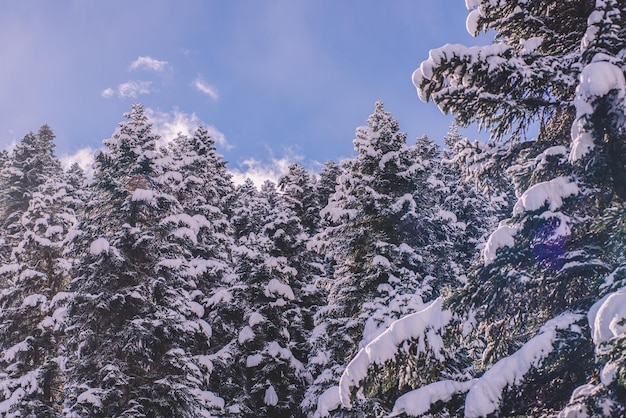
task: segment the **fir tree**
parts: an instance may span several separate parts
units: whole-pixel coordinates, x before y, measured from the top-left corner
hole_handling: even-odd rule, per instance
[[[359,128],[354,143],[359,156],[342,162],[342,173],[338,179],[336,190],[323,212],[331,221],[331,225],[317,238],[322,248],[330,252],[336,264],[333,277],[329,282],[328,306],[319,311],[317,318],[314,344],[313,373],[317,380],[308,389],[304,404],[305,409],[314,410],[324,403],[337,383],[345,366],[359,348],[370,342],[392,321],[423,306],[423,300],[432,297],[432,287],[423,264],[422,245],[429,241],[430,228],[424,228],[427,215],[419,213],[422,208],[428,212],[430,203],[427,195],[418,196],[417,185],[427,186],[417,180],[427,178],[433,150],[424,143],[411,147],[406,145],[406,135],[399,130],[398,122],[377,102],[374,113],[368,118],[368,126]],[[369,386],[370,401],[355,409],[385,408],[390,393],[385,394],[380,382]],[[374,400],[379,394],[384,399]]]
[[[463,182],[441,158],[439,146],[424,135],[411,147],[412,193],[412,210],[404,217],[412,220],[416,232],[404,236],[406,248],[410,245],[419,256],[419,262],[412,265],[412,270],[421,273],[419,292],[423,299],[432,302],[416,309],[406,309],[396,312],[383,306],[398,303],[392,298],[390,303],[383,297],[374,317],[383,314],[388,319],[381,322],[382,328],[376,332],[377,337],[363,341],[358,352],[345,368],[339,382],[339,396],[341,404],[350,411],[338,413],[350,416],[358,414],[360,409],[376,407],[389,411],[400,394],[439,381],[454,388],[466,386],[468,356],[464,350],[454,343],[458,341],[459,321],[448,311],[442,309],[441,299],[431,300],[443,293],[447,294],[466,283],[467,269],[476,252],[476,245],[485,231],[486,220],[472,209],[472,205],[481,205],[484,201],[471,201],[471,194],[464,194]],[[433,413],[447,414],[455,411],[457,406],[445,405]],[[355,401],[356,392],[361,391],[370,399]],[[394,284],[395,289],[402,289],[402,284]]]
[[[451,274],[459,280],[463,281],[467,276],[468,269],[478,257],[484,245],[489,234],[497,224],[502,212],[502,200],[497,196],[490,197],[479,190],[471,175],[466,174],[468,170],[462,157],[466,150],[467,141],[463,139],[455,123],[443,140],[446,147],[443,151],[441,162],[435,175],[435,180],[441,185],[438,189],[439,193],[439,202],[441,216],[450,222],[446,225],[442,225],[442,229],[448,228],[448,238],[450,242],[445,254],[438,253],[435,264],[441,267],[441,275]]]
[[[278,186],[283,195],[283,199],[290,210],[294,212],[309,235],[315,234],[320,223],[320,211],[322,206],[320,206],[316,195],[316,188],[315,179],[300,164],[291,164],[288,168],[288,173],[281,177],[278,182]]]
[[[93,199],[81,227],[83,234],[78,245],[80,260],[71,288],[76,295],[70,306],[69,359],[65,406],[67,413],[94,416],[172,416],[191,417],[207,415],[209,410],[219,408],[224,402],[207,390],[210,364],[205,355],[212,330],[203,319],[202,293],[198,288],[197,272],[189,262],[191,258],[190,243],[197,241],[189,228],[182,230],[179,224],[187,218],[175,197],[162,191],[159,181],[159,155],[154,147],[158,139],[153,133],[142,106],[136,104],[110,140],[104,141],[108,151],[97,154]]]
[[[483,258],[469,278],[468,286],[450,299],[450,306],[466,319],[457,344],[475,360],[469,371],[476,381],[435,382],[416,390],[396,404],[396,411],[416,411],[419,397],[431,394],[430,400],[456,400],[466,392],[464,410],[466,416],[529,414],[534,416],[555,414],[573,398],[563,413],[599,413],[598,406],[604,402],[603,414],[620,414],[621,397],[612,378],[605,379],[604,386],[579,386],[594,374],[594,361],[589,328],[585,315],[593,302],[602,295],[601,282],[611,268],[602,251],[604,234],[593,232],[593,219],[600,219],[610,205],[618,203],[620,192],[615,176],[621,170],[614,162],[622,158],[619,149],[607,157],[623,122],[620,98],[624,91],[623,64],[618,57],[625,6],[613,1],[538,2],[500,2],[479,1],[467,3],[473,8],[468,19],[469,29],[495,30],[494,44],[484,47],[447,46],[431,52],[431,57],[413,76],[421,98],[434,100],[443,111],[452,111],[463,125],[474,121],[490,129],[495,139],[508,139],[512,145],[502,154],[518,196],[511,218],[502,222],[486,242]],[[517,143],[526,127],[535,122],[542,126],[538,138]],[[591,401],[586,412],[579,406],[586,395]],[[608,86],[593,83],[606,77],[611,80]],[[605,341],[594,336],[600,354]],[[459,413],[460,404],[455,403],[450,412]]]
[[[341,166],[334,161],[330,160],[325,163],[323,168],[319,175],[319,178],[316,184],[317,201],[319,202],[320,209],[326,207],[330,198],[335,192],[337,181],[337,179],[341,173]],[[323,220],[319,221],[323,223]]]
[[[226,278],[232,274],[231,250],[233,245],[231,220],[226,217],[234,191],[234,186],[221,155],[217,153],[214,140],[205,128],[199,126],[191,137],[180,136],[174,140],[170,147],[169,154],[159,160],[163,173],[160,178],[178,199],[186,216],[180,224],[180,232],[190,228],[195,239],[189,246],[194,259],[190,260],[198,272],[202,271],[202,278],[197,284],[207,296]]]
[[[235,270],[232,275],[213,289],[208,304],[208,319],[213,331],[210,343],[210,357],[215,365],[210,387],[225,400],[225,414],[252,414],[248,380],[246,373],[246,360],[241,353],[243,349],[239,336],[244,328],[252,330],[256,325],[259,330],[262,326],[261,316],[254,313],[250,306],[252,302],[250,288],[254,283],[255,274],[262,265],[267,254],[268,238],[262,234],[264,224],[268,221],[271,208],[268,201],[259,192],[252,181],[248,179],[236,188],[232,206],[232,215],[231,220],[234,232],[234,243],[230,250],[234,262]],[[260,387],[255,391],[262,396]]]
[[[308,238],[300,218],[292,208],[302,207],[293,196],[279,195],[273,183],[266,182],[259,192],[248,182],[238,188],[239,194],[233,206],[238,226],[257,225],[250,228],[239,228],[239,236],[233,251],[236,263],[236,279],[229,288],[219,289],[220,300],[212,309],[212,314],[220,325],[214,327],[221,339],[220,350],[214,356],[215,361],[216,389],[226,400],[230,413],[246,416],[296,416],[307,380],[305,365],[309,351],[307,345],[308,333],[312,327],[311,312],[320,299],[313,283],[313,275],[321,273],[319,263],[314,263],[315,256],[306,249]]]
[[[67,249],[75,233],[73,229],[77,222],[74,209],[82,204],[71,193],[71,188],[59,178],[51,178],[32,193],[28,208],[24,211],[14,235],[22,237],[12,249],[10,259],[2,266],[1,273],[7,285],[0,293],[0,388],[0,412],[7,416],[27,416],[48,417],[59,416],[62,408],[65,359],[65,345],[63,334],[65,328],[67,309],[66,305],[71,296],[67,291],[73,260],[67,256]]]
[[[2,185],[0,196],[3,210],[1,216],[3,229],[6,239],[9,239],[15,228],[19,228],[19,220],[24,211],[28,208],[30,198],[39,186],[51,178],[57,178],[61,171],[61,166],[54,153],[54,135],[48,125],[43,125],[36,134],[31,132],[24,136],[13,150],[9,158],[3,166],[3,170],[0,174],[0,181]]]

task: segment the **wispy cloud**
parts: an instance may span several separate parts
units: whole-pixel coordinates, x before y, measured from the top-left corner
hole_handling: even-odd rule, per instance
[[[109,87],[102,91],[101,95],[105,98],[110,98],[116,95],[122,99],[131,98],[135,98],[143,94],[148,94],[152,92],[150,88],[152,82],[148,81],[132,80],[118,85],[116,89],[111,88]]]
[[[197,77],[192,83],[195,88],[202,93],[210,97],[211,99],[216,100],[220,97],[219,96],[215,87],[211,85],[206,83],[201,77]]]
[[[208,131],[217,144],[224,149],[231,149],[232,147],[228,142],[223,133],[213,126],[202,123],[195,113],[188,114],[177,109],[167,112],[158,111],[148,108],[146,114],[153,127],[154,132],[158,134],[162,139],[161,146],[168,143],[177,137],[179,133],[186,135],[192,135],[198,126],[202,124]]]
[[[151,81],[129,81],[118,86],[118,95],[122,98],[135,98],[139,95],[144,94],[148,94],[152,91],[150,89]]]
[[[158,72],[164,71],[169,65],[167,61],[160,61],[148,56],[140,56],[134,61],[130,64],[129,70],[136,70],[141,69],[150,70]]]
[[[116,91],[111,88],[106,88],[106,89],[102,91],[101,95],[105,98],[110,98],[114,96],[115,92]]]
[[[91,178],[93,175],[93,170],[94,156],[95,150],[90,147],[86,147],[78,150],[72,154],[64,155],[59,158],[64,168],[67,169],[76,163],[82,168],[88,178]]]
[[[267,180],[277,183],[279,178],[288,173],[289,166],[290,164],[303,161],[304,157],[290,148],[283,149],[283,155],[280,159],[272,156],[269,160],[263,161],[253,158],[248,158],[239,163],[239,168],[232,168],[228,170],[233,177],[234,184],[242,184],[248,178],[252,180],[258,188]],[[273,151],[268,148],[268,152],[272,155]]]
[[[243,184],[246,179],[251,179],[259,189],[266,180],[276,183],[280,177],[288,172],[288,167],[293,161],[286,158],[278,159],[273,159],[269,162],[263,162],[254,158],[250,158],[240,163],[241,168],[229,170],[235,184]]]

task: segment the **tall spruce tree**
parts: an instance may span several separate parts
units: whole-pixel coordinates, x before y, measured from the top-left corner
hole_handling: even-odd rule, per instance
[[[54,140],[54,134],[48,125],[43,125],[36,134],[31,132],[24,136],[11,153],[0,174],[0,197],[2,211],[1,218],[5,240],[10,240],[11,235],[19,226],[19,220],[23,213],[28,207],[31,196],[39,186],[51,178],[57,178],[61,172],[61,166],[54,152],[55,145]],[[21,239],[18,232],[17,239]]]
[[[436,382],[449,382],[453,389],[464,386],[468,370],[468,358],[466,352],[457,344],[460,321],[442,308],[441,298],[434,299],[443,293],[449,295],[451,291],[463,285],[467,279],[467,269],[475,255],[478,243],[484,235],[489,211],[482,206],[486,202],[477,196],[468,185],[464,185],[456,169],[441,161],[441,151],[435,142],[424,136],[415,143],[411,160],[413,172],[412,215],[415,226],[403,245],[412,245],[421,259],[412,268],[422,276],[419,291],[423,299],[430,302],[417,309],[405,310],[399,315],[389,315],[389,309],[379,307],[373,318],[382,313],[388,317],[374,338],[363,341],[358,352],[345,367],[339,382],[339,401],[344,408],[338,415],[358,416],[366,406],[376,405],[381,414],[391,412],[396,400],[403,393]],[[456,410],[446,405],[430,412],[444,415]],[[381,297],[382,305],[393,306],[393,298],[391,304]],[[317,409],[323,416],[327,410]],[[395,288],[402,289],[402,285],[395,284]],[[484,213],[478,214],[478,206]]]
[[[93,198],[81,227],[82,234],[78,243],[79,264],[70,288],[75,294],[69,310],[70,320],[68,345],[69,353],[65,407],[66,413],[82,416],[177,416],[186,417],[207,416],[210,410],[220,408],[224,402],[208,391],[208,378],[211,366],[205,354],[212,330],[203,319],[204,310],[200,302],[205,297],[198,288],[198,273],[189,262],[192,256],[190,248],[197,240],[191,227],[180,227],[187,218],[175,196],[164,192],[159,181],[159,154],[155,148],[158,138],[152,131],[142,106],[135,103],[111,139],[104,141],[108,151],[99,153],[96,158]]]
[[[330,160],[325,163],[323,168],[319,175],[319,179],[316,183],[316,188],[317,200],[319,203],[320,209],[326,207],[331,196],[335,193],[335,189],[337,184],[337,179],[341,173],[341,166],[334,161]],[[323,224],[325,220],[321,219],[319,221]]]
[[[427,272],[422,246],[430,241],[430,228],[427,219],[432,208],[425,180],[429,177],[431,149],[423,140],[414,146],[406,145],[406,135],[399,130],[399,124],[384,108],[382,103],[378,101],[366,127],[358,128],[354,142],[357,156],[342,163],[342,172],[337,181],[336,190],[323,212],[332,224],[316,238],[319,248],[330,253],[335,263],[333,278],[328,283],[328,306],[318,312],[314,334],[314,354],[311,368],[316,380],[309,388],[303,405],[306,410],[314,410],[323,415],[333,405],[339,379],[346,365],[358,349],[370,342],[392,321],[423,306],[423,301],[433,297],[433,281]],[[368,402],[355,406],[352,413],[384,409],[388,400],[380,383],[371,385]],[[421,195],[415,191],[422,186]]]
[[[49,417],[60,416],[63,402],[63,388],[65,361],[65,344],[63,334],[65,327],[67,309],[66,305],[72,296],[67,292],[73,260],[68,256],[67,251],[76,232],[73,228],[77,223],[75,209],[82,204],[72,193],[72,188],[60,177],[50,179],[28,194],[32,196],[14,231],[15,244],[7,261],[1,268],[2,281],[7,284],[0,292],[0,412],[3,416],[26,416]]]
[[[234,187],[222,156],[216,152],[215,142],[206,128],[201,126],[196,129],[191,137],[181,135],[170,144],[169,153],[159,160],[163,173],[159,178],[177,198],[186,217],[181,219],[180,227],[191,229],[196,240],[190,247],[192,258],[191,262],[202,276],[197,285],[208,296],[215,288],[232,273],[231,251],[233,243],[231,222],[227,215],[234,191]]]
[[[241,356],[244,340],[240,343],[239,336],[246,325],[252,330],[256,326],[260,329],[263,321],[257,322],[262,318],[249,306],[251,302],[249,288],[251,279],[263,263],[269,241],[263,234],[263,226],[268,219],[271,209],[268,201],[264,198],[251,180],[247,179],[244,183],[236,187],[233,200],[231,222],[233,227],[234,241],[231,251],[235,269],[234,274],[214,288],[211,292],[207,311],[208,319],[213,331],[210,343],[210,358],[214,365],[211,381],[211,388],[225,400],[225,415],[252,414],[249,388],[246,373],[246,359]],[[261,394],[261,388],[257,388],[257,394]]]
[[[217,291],[214,298],[216,302],[211,311],[214,323],[218,352],[213,356],[215,365],[215,390],[226,399],[228,413],[246,416],[296,416],[307,380],[304,366],[308,357],[307,338],[311,328],[310,309],[316,293],[309,284],[313,282],[312,276],[320,266],[311,262],[312,256],[306,247],[308,235],[293,207],[303,207],[295,202],[295,194],[288,199],[278,193],[273,183],[266,182],[259,192],[248,182],[239,187],[233,207],[238,238],[232,252],[236,262],[235,279],[230,286]],[[292,189],[284,182],[286,189]]]
[[[494,196],[481,192],[465,164],[464,155],[467,150],[468,141],[461,136],[457,125],[453,124],[443,140],[446,147],[443,151],[441,163],[435,177],[439,185],[439,199],[442,217],[447,218],[452,222],[441,226],[450,228],[448,236],[450,242],[445,254],[439,253],[435,263],[443,269],[442,274],[448,273],[460,280],[467,277],[468,269],[477,260],[489,234],[497,224],[506,205],[506,200],[499,194]]]
[[[278,183],[278,187],[281,192],[286,205],[299,217],[301,223],[304,227],[307,234],[311,235],[317,232],[320,222],[320,214],[321,207],[316,195],[316,187],[315,178],[308,173],[304,167],[298,164],[291,164],[288,168],[288,172],[279,179]]]
[[[454,113],[461,124],[476,123],[491,130],[494,139],[505,139],[511,143],[502,160],[515,185],[518,200],[509,219],[500,223],[486,244],[481,261],[470,276],[467,287],[450,298],[449,305],[455,312],[451,329],[458,327],[457,341],[447,339],[467,354],[466,378],[433,381],[399,398],[393,412],[417,415],[441,410],[441,401],[447,404],[444,412],[468,416],[517,415],[549,416],[560,412],[565,416],[618,416],[623,414],[623,392],[615,363],[620,357],[621,330],[603,331],[604,324],[624,318],[615,301],[620,299],[619,289],[592,305],[611,287],[601,285],[614,263],[606,257],[607,231],[594,221],[605,218],[608,208],[621,206],[619,176],[623,159],[620,145],[623,126],[624,65],[620,53],[623,44],[625,4],[613,1],[519,2],[467,1],[470,12],[467,26],[472,31],[495,30],[495,43],[484,47],[449,45],[433,51],[413,76],[420,98],[433,101],[444,111]],[[598,366],[595,362],[592,340],[601,362],[606,360],[599,385],[591,380]],[[530,124],[540,124],[540,133],[534,140],[518,141]],[[606,282],[619,286],[619,266]],[[395,338],[412,337],[394,332]]]

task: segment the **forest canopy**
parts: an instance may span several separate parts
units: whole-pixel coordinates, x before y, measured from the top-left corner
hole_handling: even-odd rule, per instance
[[[448,45],[433,50],[412,76],[420,98],[457,117],[445,138],[408,140],[397,121],[379,101],[353,140],[355,157],[327,162],[319,173],[294,163],[279,180],[256,187],[250,179],[236,186],[210,132],[201,126],[163,146],[142,105],[135,103],[94,158],[94,175],[88,179],[77,164],[64,170],[55,154],[54,132],[46,125],[24,136],[14,148],[0,152],[0,413],[6,416],[61,417],[286,417],[505,416],[614,417],[626,415],[626,276],[625,261],[626,97],[626,2],[614,0],[520,1],[467,0],[469,30],[494,32],[493,44],[479,47]],[[477,123],[491,133],[487,142],[464,139],[457,127]],[[529,126],[539,126],[536,137],[525,137]]]

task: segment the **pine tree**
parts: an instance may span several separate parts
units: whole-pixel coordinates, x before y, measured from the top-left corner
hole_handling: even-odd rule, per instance
[[[198,288],[198,273],[189,262],[191,258],[190,244],[197,241],[190,228],[182,229],[179,225],[187,219],[176,197],[162,191],[163,186],[159,182],[159,154],[155,148],[158,138],[152,131],[142,106],[135,103],[111,139],[104,141],[108,151],[96,155],[93,199],[81,226],[82,236],[77,245],[80,264],[74,273],[71,289],[75,294],[69,310],[70,319],[68,346],[70,354],[66,387],[65,413],[94,416],[177,416],[186,417],[205,416],[213,409],[219,409],[224,402],[207,390],[210,365],[206,355],[211,329],[203,319],[204,311],[201,302],[204,296]]]
[[[0,396],[0,412],[6,416],[26,416],[49,417],[60,416],[62,405],[65,361],[63,332],[65,328],[67,309],[66,305],[72,296],[67,292],[73,260],[67,256],[67,249],[75,232],[73,228],[77,223],[75,209],[82,204],[72,193],[71,187],[60,178],[52,178],[38,187],[37,191],[31,192],[29,205],[19,220],[19,227],[15,228],[13,236],[21,238],[12,249],[10,258],[1,268],[2,280],[8,284],[0,293]]]
[[[208,302],[208,319],[213,331],[210,343],[210,357],[214,365],[214,369],[210,383],[212,389],[224,399],[226,414],[252,414],[248,381],[246,374],[246,361],[242,353],[242,344],[239,337],[246,324],[251,331],[256,325],[259,330],[263,324],[262,317],[250,307],[252,292],[249,290],[256,273],[262,265],[267,254],[268,238],[262,234],[264,224],[269,219],[271,208],[268,201],[264,198],[251,180],[247,179],[243,184],[237,186],[233,200],[231,222],[233,226],[234,242],[230,250],[234,262],[235,270],[232,275],[213,289]],[[261,393],[261,387],[256,392]]]
[[[453,124],[443,140],[446,147],[443,151],[442,160],[434,177],[439,183],[439,203],[442,217],[448,220],[448,237],[451,245],[446,249],[446,254],[439,253],[435,262],[443,271],[439,274],[443,275],[447,272],[461,280],[467,277],[468,270],[477,258],[485,243],[489,233],[497,226],[503,205],[501,196],[489,196],[479,190],[477,183],[473,181],[472,174],[467,175],[470,169],[464,165],[468,142],[461,135],[456,124]]]
[[[217,210],[224,212],[232,195],[234,187],[232,183],[231,176],[226,169],[226,164],[222,156],[217,151],[214,139],[206,128],[199,126],[190,137],[182,135],[175,139],[171,145],[169,159],[166,163],[166,168],[170,170],[164,174],[167,178],[182,205],[198,213],[209,214]]]
[[[73,209],[82,216],[86,202],[90,201],[88,180],[83,169],[75,162],[64,174],[65,182],[72,195],[76,196],[76,199],[81,203],[71,209]]]
[[[319,175],[319,178],[316,184],[316,189],[317,199],[320,208],[326,207],[330,198],[335,192],[337,181],[337,179],[341,173],[341,166],[334,161],[330,160],[325,163],[323,168]],[[322,218],[319,222],[323,223]]]
[[[407,146],[405,133],[400,132],[398,123],[378,101],[373,114],[368,118],[368,126],[359,128],[354,142],[358,157],[344,161],[335,192],[323,212],[332,223],[317,239],[321,248],[331,253],[335,263],[334,275],[329,284],[328,306],[320,310],[316,319],[313,365],[315,383],[309,387],[304,404],[305,410],[322,410],[347,363],[359,349],[371,341],[394,320],[423,306],[423,299],[430,299],[436,293],[435,284],[425,268],[423,246],[430,241],[431,230],[427,215],[419,212],[432,210],[430,199],[427,194],[416,193],[419,184],[426,191],[430,160],[437,151],[423,140],[414,146]],[[371,398],[365,403],[357,406],[353,411],[385,408],[392,391],[387,391],[387,381],[369,384],[367,395]]]
[[[603,385],[583,385],[595,372],[591,330],[597,345],[597,321],[587,324],[586,315],[592,304],[605,292],[599,285],[612,268],[603,251],[607,231],[593,231],[594,219],[601,219],[609,206],[622,204],[617,178],[620,172],[621,150],[618,146],[623,118],[624,67],[618,52],[623,44],[624,5],[615,1],[521,2],[471,1],[468,28],[496,31],[494,44],[484,47],[449,45],[434,51],[414,74],[414,82],[422,99],[431,99],[444,111],[454,113],[461,124],[476,123],[491,130],[494,139],[509,140],[509,149],[491,155],[503,155],[504,166],[514,183],[518,200],[509,219],[500,223],[487,242],[482,259],[469,278],[468,286],[449,300],[464,330],[456,342],[474,360],[468,372],[477,380],[429,384],[411,393],[395,411],[416,411],[419,398],[431,394],[430,400],[452,400],[450,412],[474,416],[493,414],[555,415],[572,398],[564,413],[620,415],[622,400],[615,378],[603,378]],[[534,123],[541,125],[538,138],[519,142],[525,128]],[[453,402],[465,396],[465,406]],[[595,349],[602,354],[604,341]],[[614,352],[608,360],[619,358]]]
[[[31,132],[24,136],[13,150],[0,175],[0,182],[2,186],[0,193],[0,199],[3,209],[1,218],[5,239],[9,239],[15,228],[19,229],[19,219],[28,206],[31,195],[36,191],[38,187],[49,179],[58,176],[61,171],[61,165],[54,153],[54,135],[48,125],[43,125],[36,134]]]
[[[286,204],[300,219],[300,221],[309,235],[315,234],[320,223],[320,217],[319,213],[321,209],[316,194],[316,186],[314,177],[309,174],[304,167],[298,164],[291,164],[288,168],[288,173],[281,177],[278,182],[278,188],[282,193]]]
[[[199,126],[191,137],[180,136],[174,140],[170,147],[170,152],[159,161],[163,172],[160,179],[177,198],[187,216],[180,225],[180,232],[190,228],[196,240],[190,247],[193,257],[191,261],[197,270],[202,272],[202,278],[197,284],[206,296],[226,278],[232,274],[232,258],[230,254],[233,243],[233,232],[231,222],[227,215],[234,191],[230,175],[226,170],[226,165],[221,155],[217,153],[214,140],[205,128]]]
[[[466,350],[456,344],[461,327],[458,319],[442,307],[441,297],[419,309],[405,310],[400,316],[390,315],[391,321],[382,322],[383,328],[377,332],[378,337],[362,343],[358,352],[347,365],[339,382],[339,398],[342,405],[351,411],[342,414],[353,416],[365,405],[355,405],[355,395],[359,390],[368,397],[365,406],[377,405],[387,411],[400,408],[405,398],[399,396],[405,392],[435,383],[456,390],[467,386],[468,360]],[[419,251],[420,263],[412,268],[423,276],[419,290],[423,300],[430,300],[463,285],[467,279],[467,269],[474,258],[477,243],[485,233],[488,212],[480,215],[476,213],[478,207],[484,211],[483,203],[462,180],[455,169],[449,166],[450,162],[442,162],[439,147],[427,137],[419,137],[413,149],[413,212],[419,216],[412,215],[420,233],[405,241]],[[444,415],[457,411],[458,404],[453,403],[430,412]]]
[[[314,263],[315,257],[306,248],[308,237],[300,218],[293,209],[303,207],[294,194],[287,196],[294,190],[284,181],[286,195],[279,195],[274,184],[267,181],[258,192],[249,181],[240,187],[233,205],[238,239],[233,249],[236,264],[235,279],[228,288],[218,290],[215,295],[221,298],[210,311],[215,321],[214,329],[219,350],[214,356],[216,391],[225,398],[228,411],[233,414],[268,416],[296,416],[308,379],[304,368],[309,352],[307,345],[308,334],[312,327],[311,313],[314,304],[319,302],[312,275],[321,273],[319,263]]]

